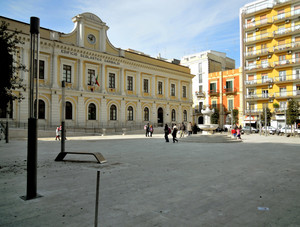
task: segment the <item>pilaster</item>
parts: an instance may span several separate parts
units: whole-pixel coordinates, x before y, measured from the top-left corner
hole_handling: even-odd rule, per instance
[[[82,97],[81,95],[78,97],[78,101],[76,109],[77,109],[77,125],[80,126],[85,126],[86,118],[85,114],[87,111],[87,109],[84,103],[84,97]]]

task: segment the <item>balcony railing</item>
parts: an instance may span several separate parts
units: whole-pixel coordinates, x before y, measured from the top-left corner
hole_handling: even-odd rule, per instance
[[[295,64],[300,64],[300,58],[291,58],[293,59],[282,60],[274,62],[273,61],[274,67],[280,67],[287,66],[287,67],[291,66]]]
[[[228,94],[236,93],[237,91],[237,89],[235,88],[225,88],[223,91],[223,93]]]
[[[271,3],[258,3],[253,5],[252,5],[246,8],[245,7],[244,13],[247,14],[255,13],[256,12],[267,9],[271,9],[273,6],[273,4]]]
[[[267,69],[272,67],[271,63],[267,62],[266,63],[258,64],[252,64],[245,67],[245,70],[248,71],[252,71],[256,70]]]
[[[248,94],[246,95],[246,99],[264,99],[273,98],[273,96],[268,94],[268,93],[257,94],[255,93],[253,94]]]
[[[292,32],[299,31],[300,29],[300,25],[296,25],[298,26],[293,26],[288,28],[280,29],[279,29],[275,31],[274,32],[274,36],[279,36],[287,34]]]
[[[217,90],[209,90],[209,92],[208,92],[210,96],[218,96],[219,95],[219,91]]]
[[[275,77],[275,81],[274,81],[275,83],[282,82],[287,82],[296,80],[300,80],[300,75],[298,74],[293,74],[291,75],[281,75],[277,77]]]
[[[248,57],[260,55],[267,54],[271,52],[273,52],[271,48],[265,48],[263,49],[262,49],[251,51],[245,53],[245,56]]]
[[[275,22],[280,20],[287,19],[289,18],[300,14],[300,10],[298,9],[299,10],[294,10],[287,12],[283,12],[285,13],[278,14],[273,17],[273,21]]]
[[[292,97],[300,95],[300,91],[299,93],[298,90],[293,90],[295,91],[282,91],[274,93],[275,98],[278,99],[282,98],[284,99],[290,97]]]
[[[258,35],[245,38],[245,42],[251,42],[260,40],[272,38],[273,37],[273,33],[264,33],[259,35]]]
[[[262,79],[246,80],[245,83],[245,85],[252,85],[267,84],[272,83],[274,82],[273,78],[264,78]]]
[[[254,21],[246,24],[244,26],[245,29],[257,27],[268,24],[271,24],[272,22],[272,18],[266,18],[258,21]]]
[[[290,49],[299,47],[300,49],[300,42],[291,42],[293,43],[288,43],[276,46],[273,47],[274,52],[285,51]]]
[[[197,97],[205,97],[205,93],[201,91],[196,91],[195,94]]]

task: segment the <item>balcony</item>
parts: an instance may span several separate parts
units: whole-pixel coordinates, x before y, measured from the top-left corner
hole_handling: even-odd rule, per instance
[[[286,12],[279,14],[275,15],[273,18],[274,25],[275,24],[280,23],[286,21],[286,23],[290,22],[291,19],[297,18],[300,14],[300,10],[291,10],[293,11]]]
[[[289,51],[300,49],[300,42],[290,42],[292,43],[288,43],[276,46],[273,47],[274,53],[280,53],[284,52]]]
[[[247,45],[249,45],[255,43],[259,41],[262,42],[262,41],[271,40],[273,37],[273,33],[264,33],[259,35],[258,35],[245,38],[244,40]]]
[[[250,72],[248,73],[252,72],[255,72],[269,70],[273,68],[271,64],[272,63],[267,62],[266,63],[258,64],[252,64],[245,67],[245,71]]]
[[[279,68],[283,68],[292,67],[299,66],[300,64],[300,58],[291,58],[293,59],[285,60],[284,60],[273,62],[274,66],[274,68],[278,69]]]
[[[261,113],[262,111],[256,108],[251,108],[251,111],[250,109],[246,109],[245,112],[248,116],[250,114],[253,115],[259,115],[260,111]]]
[[[287,5],[291,4],[292,3],[296,1],[294,0],[276,0],[275,2],[274,9]]]
[[[259,101],[257,100],[264,101],[271,99],[269,98],[274,98],[273,96],[268,94],[269,93],[264,93],[260,94],[252,93],[254,94],[249,94],[245,95],[245,98],[248,100],[254,100]]]
[[[224,93],[227,95],[231,95],[236,93],[237,91],[237,89],[235,88],[226,88],[223,90],[223,94]]]
[[[290,75],[281,75],[277,77],[275,77],[275,81],[273,81],[277,84],[281,84],[293,82],[300,82],[300,75],[298,74],[294,74]]]
[[[296,90],[292,91],[282,91],[275,93],[274,94],[275,99],[280,100],[278,99],[283,99],[294,98],[296,96],[300,96],[300,92],[297,91],[299,90]]]
[[[209,90],[208,92],[209,96],[219,96],[219,91],[217,90]]]
[[[245,53],[245,58],[248,59],[255,57],[256,57],[260,56],[259,57],[273,53],[273,49],[271,48],[266,48],[257,50],[251,51],[249,51]]]
[[[245,81],[245,85],[248,87],[254,86],[257,87],[255,86],[268,85],[273,84],[274,82],[273,78],[263,78],[263,79],[247,80]]]
[[[205,97],[205,93],[201,91],[196,91],[195,94],[198,98],[204,98]]]
[[[280,29],[279,29],[275,31],[274,32],[274,37],[277,38],[283,37],[288,35],[292,35],[298,33],[299,33],[300,29],[300,27],[298,24],[297,26],[293,26],[288,28]]]
[[[254,4],[248,7],[244,8],[243,12],[249,16],[257,14],[259,12],[265,12],[271,10],[273,7],[273,3],[258,3]]]
[[[254,21],[250,23],[245,24],[244,27],[246,32],[252,30],[253,30],[257,28],[261,28],[272,24],[273,22],[272,18],[266,18],[258,21]]]

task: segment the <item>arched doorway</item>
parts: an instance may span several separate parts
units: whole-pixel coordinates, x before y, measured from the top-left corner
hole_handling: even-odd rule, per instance
[[[203,124],[203,116],[200,116],[198,119],[198,124]]]
[[[160,108],[158,108],[158,115],[157,113],[158,119],[157,118],[158,122],[157,120],[158,126],[163,126],[163,110],[160,106]]]

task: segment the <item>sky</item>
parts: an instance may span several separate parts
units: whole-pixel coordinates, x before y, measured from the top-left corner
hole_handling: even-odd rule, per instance
[[[109,28],[107,35],[111,43],[117,48],[137,50],[156,58],[160,54],[162,58],[173,59],[171,58],[180,59],[184,56],[207,50],[213,50],[223,52],[229,57],[235,60],[237,69],[240,65],[239,16],[239,9],[252,0],[228,0],[224,1],[216,0],[187,0],[183,1],[175,0],[65,0],[0,0],[0,15],[9,18],[27,23],[30,23],[30,17],[34,16],[40,18],[40,26],[52,30],[65,33],[69,33],[73,30],[74,24],[72,18],[77,15],[85,12],[89,12],[98,16]]]

